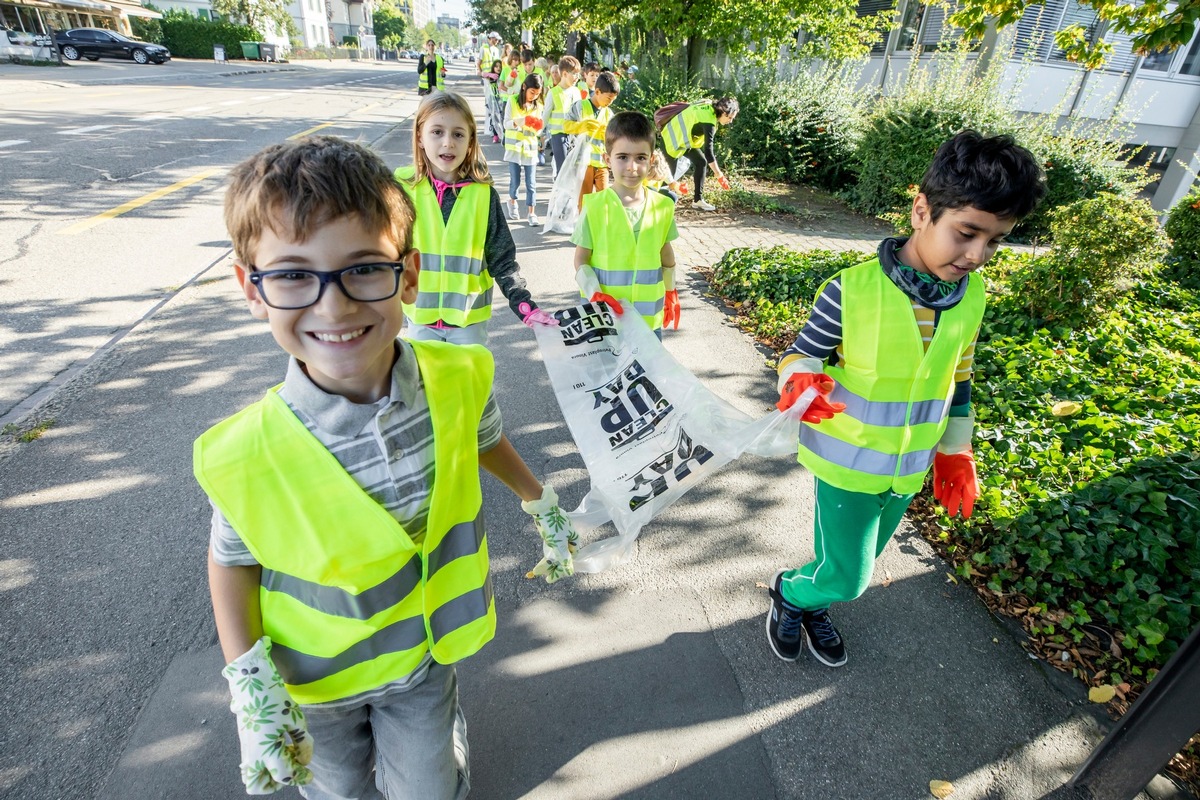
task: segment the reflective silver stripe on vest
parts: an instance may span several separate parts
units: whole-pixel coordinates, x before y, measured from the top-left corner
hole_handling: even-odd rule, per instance
[[[430,273],[445,272],[457,274],[483,274],[483,260],[465,256],[428,254],[422,253],[421,271]],[[424,260],[428,258],[428,263]]]
[[[639,285],[657,286],[661,279],[657,270],[649,269],[638,270],[630,269],[611,269],[592,267],[600,284],[604,286],[628,286]]]
[[[900,466],[899,478],[922,473],[932,464],[935,448],[907,453],[900,457],[872,449],[851,444],[835,437],[821,432],[811,425],[801,424],[800,429],[800,444],[821,458],[843,468],[873,475],[891,477],[895,475],[898,461]]]
[[[484,537],[484,529],[482,513],[474,519],[452,526],[435,549],[428,557],[428,576],[432,577],[444,566],[461,557],[478,553]]]
[[[421,645],[428,640],[423,617],[415,616],[392,624],[376,632],[371,636],[356,643],[335,656],[322,657],[305,654],[275,642],[270,653],[286,683],[297,685],[307,684],[336,674],[355,665],[390,653],[401,652]]]
[[[849,416],[865,424],[884,427],[902,427],[906,425],[907,402],[870,401],[846,388],[841,383],[837,383],[830,397],[831,401],[845,403],[847,407],[845,413]],[[908,425],[915,425],[927,423],[939,423],[949,408],[950,398],[943,400],[931,400],[914,402]]]
[[[323,585],[273,570],[263,569],[261,581],[262,588],[284,594],[317,611],[334,616],[363,620],[369,619],[376,614],[393,606],[405,598],[421,583],[421,557],[414,555],[395,574],[376,585],[356,595],[339,587]]]
[[[430,616],[430,627],[435,645],[445,636],[462,627],[486,616],[492,601],[493,593],[490,572],[481,588],[472,590],[441,605]]]
[[[664,306],[664,300],[660,299],[656,301],[634,301],[635,310],[642,316],[655,316],[663,310]]]
[[[438,293],[434,292],[424,293],[419,293],[415,304],[415,308],[436,310],[441,309],[468,311],[492,306],[492,286],[478,295],[469,295],[452,292]]]

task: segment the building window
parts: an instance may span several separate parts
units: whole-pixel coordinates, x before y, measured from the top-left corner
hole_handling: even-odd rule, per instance
[[[925,4],[914,0],[910,0],[906,5],[900,20],[899,29],[897,33],[895,51],[910,51],[916,45],[925,13],[927,8]]]
[[[1165,48],[1148,52],[1145,57],[1141,69],[1167,73],[1177,54],[1182,48],[1168,49]]]
[[[1188,49],[1187,54],[1179,71],[1180,75],[1200,76],[1200,37],[1195,37]]]

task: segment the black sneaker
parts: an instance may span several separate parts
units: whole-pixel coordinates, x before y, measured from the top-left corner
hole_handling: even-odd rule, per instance
[[[773,578],[769,591],[771,605],[766,622],[768,641],[775,654],[781,659],[787,661],[796,661],[802,649],[801,623],[804,612],[799,608],[792,605],[785,600],[780,590],[782,575],[787,570],[780,570]]]
[[[845,664],[848,658],[842,638],[830,619],[827,608],[802,612],[802,624],[808,649],[817,660],[829,667],[839,667]]]

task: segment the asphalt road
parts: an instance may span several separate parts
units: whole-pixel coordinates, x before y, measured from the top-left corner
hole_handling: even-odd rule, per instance
[[[392,66],[297,68],[175,62],[150,67],[104,61],[37,71],[53,74],[53,81],[31,82],[10,66],[0,74],[0,336],[0,426],[15,420],[78,365],[229,251],[219,205],[225,173],[232,165],[268,144],[313,129],[373,143],[415,111],[415,70],[409,61]],[[172,192],[112,219],[102,216],[172,186]]]

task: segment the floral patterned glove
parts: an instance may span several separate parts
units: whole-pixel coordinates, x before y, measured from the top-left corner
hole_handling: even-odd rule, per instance
[[[288,785],[303,785],[311,782],[312,774],[305,766],[312,759],[313,743],[308,733],[304,714],[285,689],[283,681],[270,657],[271,640],[264,636],[246,653],[227,665],[221,672],[228,681],[232,696],[230,708],[237,718],[241,750],[241,774],[248,795],[266,795]]]
[[[574,573],[572,554],[578,545],[578,536],[571,521],[559,507],[558,498],[552,487],[544,485],[541,499],[521,503],[522,509],[532,516],[537,530],[543,541],[543,560],[527,574],[527,578],[545,576],[546,583],[553,583]]]

